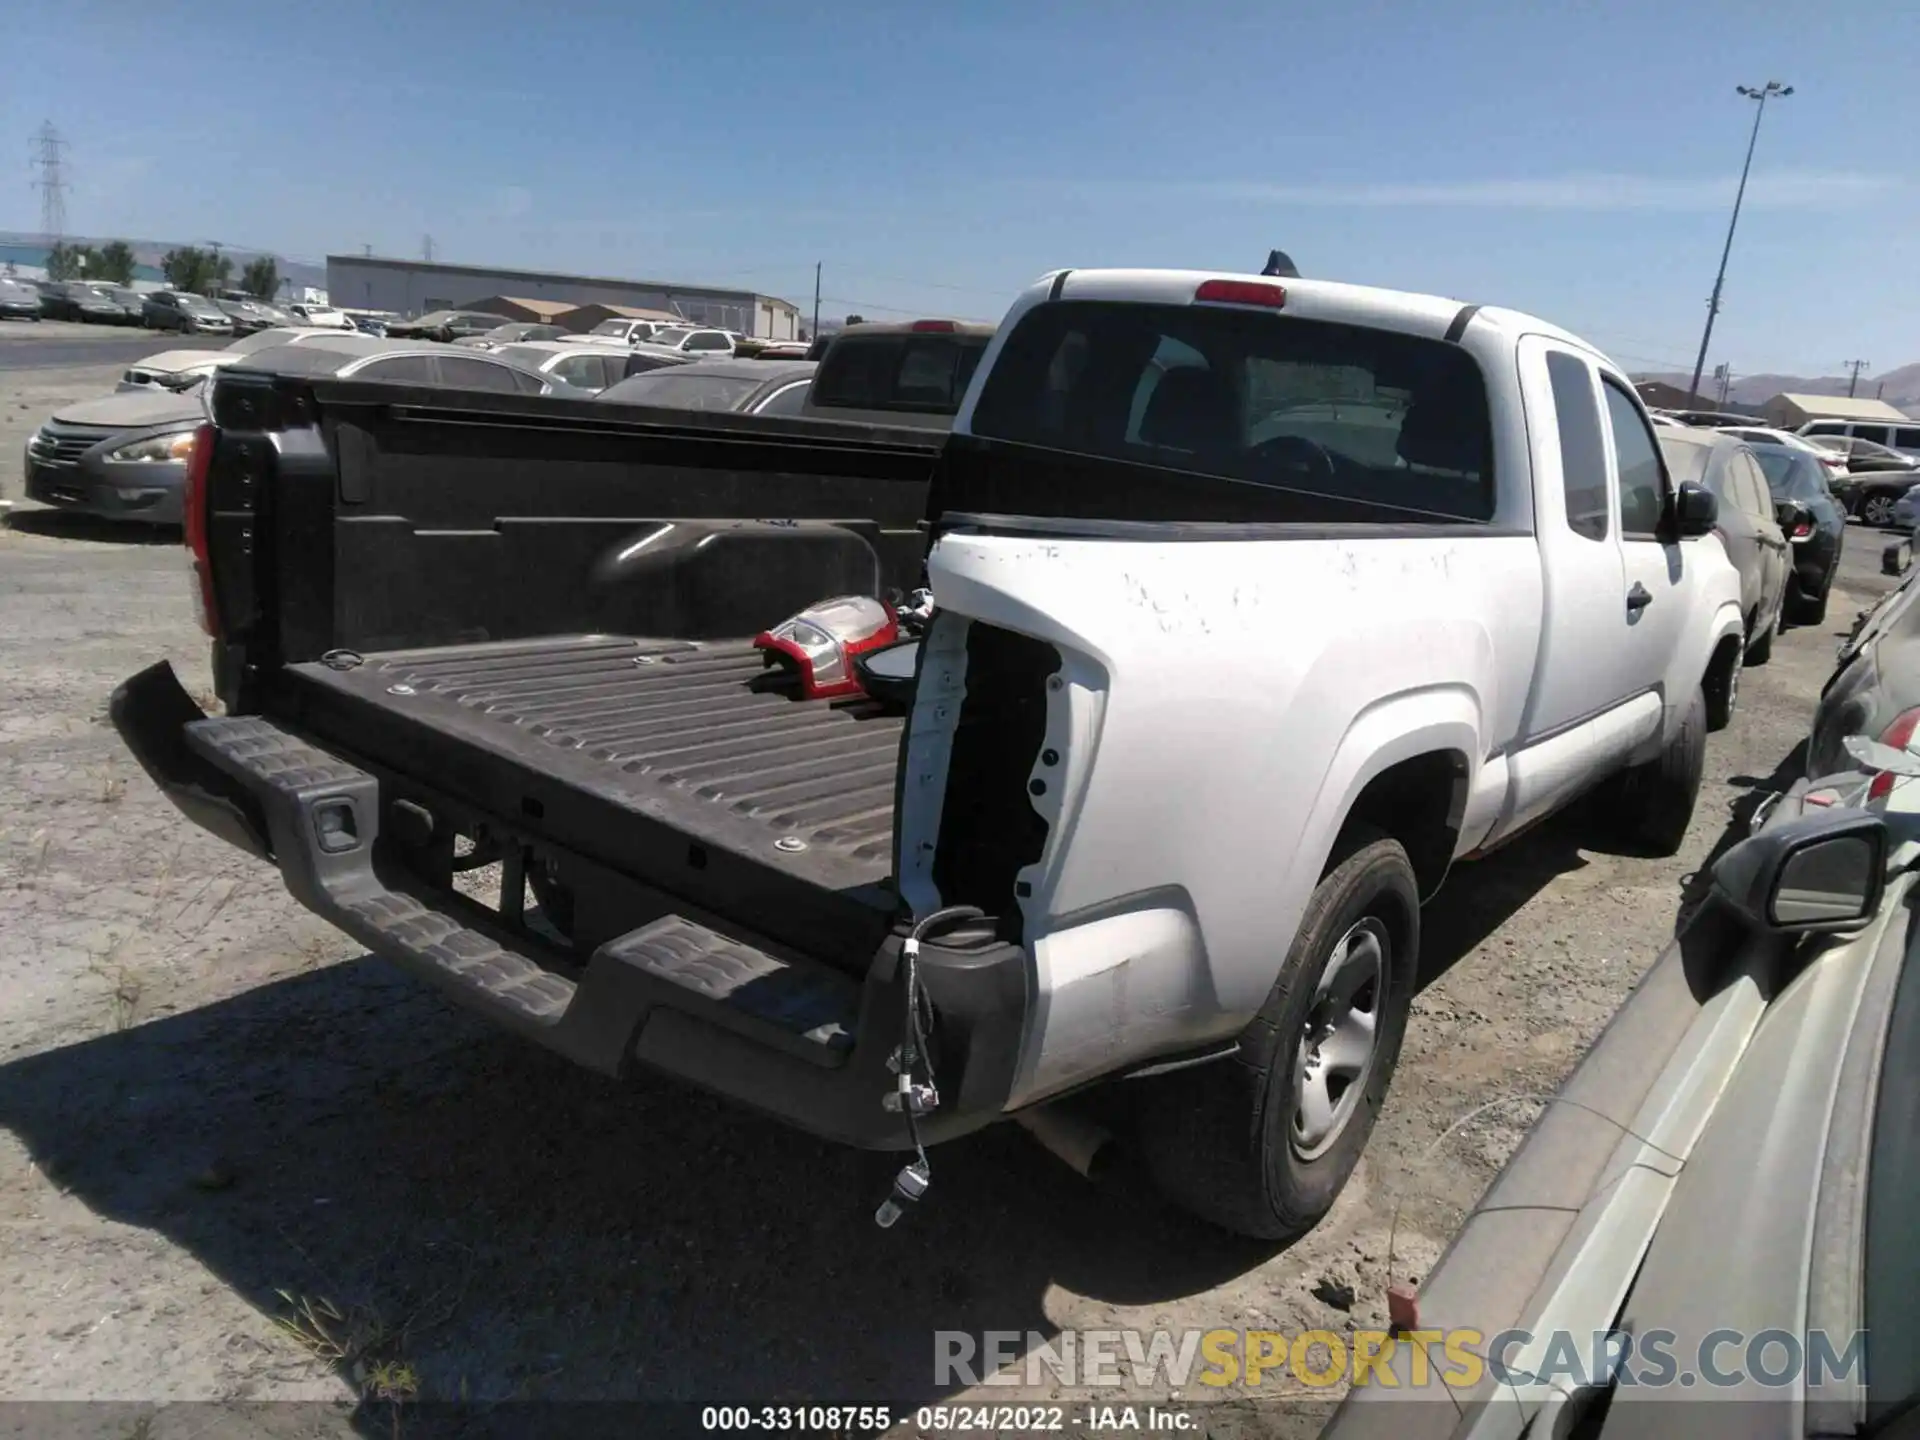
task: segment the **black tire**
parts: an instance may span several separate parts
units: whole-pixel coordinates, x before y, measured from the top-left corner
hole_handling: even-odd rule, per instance
[[[1702,689],[1705,702],[1706,726],[1711,733],[1726,729],[1736,712],[1743,668],[1745,663],[1740,643],[1723,643],[1703,681]]]
[[[1695,688],[1679,726],[1656,757],[1621,773],[1603,786],[1598,800],[1619,838],[1635,851],[1658,857],[1672,856],[1680,850],[1693,817],[1703,776],[1709,711],[1705,686]]]
[[[1815,595],[1808,595],[1796,586],[1793,596],[1793,617],[1796,623],[1806,625],[1822,624],[1826,618],[1831,581],[1829,577],[1828,588]]]
[[[1310,1231],[1332,1206],[1358,1162],[1390,1084],[1418,976],[1419,907],[1417,879],[1401,843],[1371,830],[1348,835],[1313,894],[1266,1003],[1241,1036],[1239,1053],[1228,1059],[1143,1082],[1138,1134],[1147,1168],[1163,1195],[1181,1208],[1227,1230],[1266,1240],[1290,1241]],[[1337,1123],[1307,1155],[1294,1139],[1309,1024],[1316,1022],[1316,991],[1340,942],[1364,930],[1362,941],[1379,947],[1378,982],[1372,993],[1373,1049],[1359,1076],[1347,1082],[1335,1104]],[[1353,1010],[1365,1013],[1364,988]]]
[[[1880,528],[1885,528],[1891,523],[1893,506],[1899,497],[1899,491],[1876,490],[1867,493],[1862,499],[1859,513],[1865,523]]]

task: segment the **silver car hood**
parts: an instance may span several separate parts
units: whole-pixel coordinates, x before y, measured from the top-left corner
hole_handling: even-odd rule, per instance
[[[59,423],[94,426],[111,426],[130,429],[176,422],[185,423],[197,422],[205,417],[204,406],[197,394],[182,395],[173,393],[128,392],[64,406],[52,418]]]

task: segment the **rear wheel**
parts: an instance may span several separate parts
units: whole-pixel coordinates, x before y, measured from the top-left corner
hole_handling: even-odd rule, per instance
[[[1891,523],[1894,505],[1898,497],[1894,493],[1882,490],[1869,493],[1862,499],[1860,513],[1865,523],[1878,527],[1886,527]]]
[[[1679,725],[1655,758],[1626,770],[1603,785],[1597,797],[1618,837],[1635,850],[1662,857],[1675,855],[1683,844],[1694,813],[1703,776],[1709,711],[1705,685],[1695,689]]]
[[[1231,1231],[1270,1240],[1290,1240],[1306,1233],[1326,1214],[1352,1173],[1386,1095],[1401,1044],[1418,971],[1419,902],[1415,874],[1400,842],[1370,831],[1350,834],[1313,893],[1275,984],[1232,1058],[1148,1081],[1140,1117],[1140,1137],[1149,1169],[1163,1193],[1182,1208]]]

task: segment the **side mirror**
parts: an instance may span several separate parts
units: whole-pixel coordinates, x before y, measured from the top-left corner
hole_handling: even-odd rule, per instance
[[[1790,536],[1802,523],[1811,519],[1811,512],[1803,505],[1793,500],[1782,500],[1775,505],[1775,517],[1780,528]]]
[[[1781,933],[1844,933],[1864,928],[1878,909],[1885,881],[1887,830],[1878,813],[1843,808],[1813,815],[1749,837],[1728,850],[1712,868],[1714,891],[1755,926]]]
[[[911,704],[915,692],[921,641],[916,637],[871,652],[855,659],[854,667],[863,687],[871,698],[902,704]]]
[[[1674,527],[1679,538],[1693,538],[1711,533],[1717,521],[1718,501],[1711,491],[1694,482],[1683,482],[1678,488],[1674,503]]]

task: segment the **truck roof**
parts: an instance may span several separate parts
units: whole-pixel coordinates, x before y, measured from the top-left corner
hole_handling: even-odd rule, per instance
[[[1201,284],[1214,279],[1280,288],[1286,293],[1283,314],[1445,337],[1465,310],[1472,318],[1515,338],[1523,334],[1541,334],[1598,354],[1596,347],[1564,329],[1522,312],[1491,306],[1472,306],[1459,299],[1327,280],[1289,277],[1282,279],[1238,272],[1149,269],[1088,269],[1051,272],[1020,296],[1014,308],[1020,311],[1045,298],[1188,305]]]

